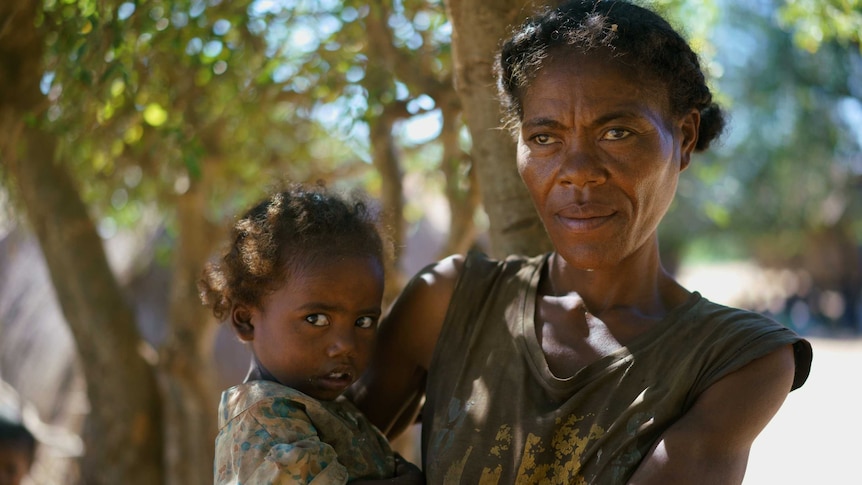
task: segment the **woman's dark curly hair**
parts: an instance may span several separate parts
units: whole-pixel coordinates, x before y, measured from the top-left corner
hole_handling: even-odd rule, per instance
[[[295,184],[284,190],[276,191],[256,205],[240,218],[232,228],[228,246],[221,259],[207,264],[198,285],[202,302],[211,308],[216,318],[222,320],[229,316],[233,305],[242,304],[259,308],[264,297],[282,286],[290,272],[322,262],[348,257],[367,256],[377,258],[382,266],[388,250],[381,235],[378,218],[361,195],[357,194],[347,197],[331,193],[322,185],[311,187]]]
[[[713,101],[697,56],[686,41],[658,13],[622,0],[572,0],[525,21],[503,45],[495,60],[495,72],[506,125],[515,131],[523,116],[521,96],[551,50],[558,47],[578,48],[585,52],[591,49],[604,48],[648,79],[656,80],[667,88],[672,116],[681,116],[693,108],[700,111],[701,119],[696,151],[706,150],[712,141],[720,135],[725,123],[724,113]]]

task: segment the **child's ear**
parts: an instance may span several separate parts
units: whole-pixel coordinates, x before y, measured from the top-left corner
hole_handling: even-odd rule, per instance
[[[235,305],[231,311],[231,321],[236,333],[241,340],[246,342],[254,340],[254,328],[251,322],[252,316],[252,311],[246,305]]]

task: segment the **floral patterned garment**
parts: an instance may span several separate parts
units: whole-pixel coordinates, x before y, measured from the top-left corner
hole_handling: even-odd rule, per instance
[[[223,392],[219,409],[219,432],[216,439],[215,462],[215,484],[343,484],[356,479],[380,479],[394,477],[395,467],[394,454],[384,436],[343,396],[334,401],[318,401],[296,390],[274,382],[258,380],[235,386]]]

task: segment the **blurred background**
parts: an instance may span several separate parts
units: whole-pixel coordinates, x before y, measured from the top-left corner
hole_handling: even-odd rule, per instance
[[[210,484],[218,391],[242,381],[249,360],[244,347],[199,304],[195,282],[236,214],[280,181],[323,181],[334,189],[363,189],[379,201],[398,251],[388,274],[387,300],[421,267],[445,255],[477,247],[493,254],[539,253],[548,247],[515,172],[513,144],[498,124],[490,65],[497,39],[541,2],[506,0],[384,0],[377,2],[322,0],[47,0],[0,4],[0,412],[26,424],[41,443],[27,483]],[[664,11],[692,41],[731,120],[721,144],[693,159],[660,232],[664,262],[686,284],[712,300],[765,313],[813,340],[815,359],[809,383],[794,393],[755,445],[746,484],[858,483],[858,472],[849,468],[862,454],[856,410],[862,394],[857,373],[862,364],[862,0],[657,0],[649,4]],[[414,434],[398,442],[408,455],[415,446]]]

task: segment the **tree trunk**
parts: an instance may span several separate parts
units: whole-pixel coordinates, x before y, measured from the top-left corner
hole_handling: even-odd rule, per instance
[[[213,388],[215,377],[212,352],[216,328],[209,310],[201,304],[198,294],[197,283],[207,257],[212,251],[217,237],[215,229],[206,218],[205,209],[208,177],[205,163],[204,180],[192,183],[188,191],[176,198],[177,238],[174,254],[170,299],[168,336],[160,350],[159,369],[160,384],[164,393],[165,453],[166,485],[187,485],[212,483],[218,390]]]
[[[489,218],[489,232],[492,255],[500,257],[510,254],[538,255],[550,248],[548,238],[529,196],[517,172],[514,143],[508,133],[500,127],[501,112],[494,87],[495,83],[492,70],[494,56],[500,42],[510,27],[529,14],[525,7],[530,3],[523,0],[446,0],[446,8],[453,30],[452,47],[455,86],[460,98],[473,141],[472,158],[478,176],[484,208]]]
[[[86,484],[135,484],[148,485],[162,483],[162,428],[159,396],[153,371],[140,353],[143,343],[137,331],[134,314],[109,266],[101,240],[70,175],[55,159],[57,137],[38,129],[40,105],[44,98],[39,91],[44,32],[34,27],[39,2],[3,2],[0,8],[0,158],[41,246],[61,308],[75,340],[85,378],[91,411],[84,427],[85,454],[82,460],[81,479]]]
[[[162,426],[159,395],[152,369],[138,351],[144,344],[137,331],[134,315],[109,267],[102,243],[70,178],[62,167],[53,162],[54,141],[50,135],[27,129],[26,144],[29,148],[22,157],[12,160],[13,172],[30,220],[40,242],[63,313],[72,331],[84,371],[91,411],[87,418],[83,436],[86,448],[81,473],[83,482],[89,484],[152,484],[162,482]]]
[[[396,118],[384,108],[384,112],[370,122],[371,128],[371,153],[373,162],[381,177],[381,195],[383,211],[383,222],[390,234],[394,248],[394,257],[392,261],[387,261],[385,269],[385,289],[384,300],[385,304],[393,300],[403,286],[403,276],[397,271],[400,248],[404,239],[404,228],[403,213],[404,203],[402,182],[403,178],[400,165],[400,160],[392,134],[393,125]]]
[[[16,184],[18,194],[26,208],[29,220],[40,242],[61,307],[75,339],[87,383],[87,393],[91,410],[86,421],[83,438],[86,447],[82,465],[82,480],[88,484],[150,484],[162,482],[162,439],[158,392],[152,369],[139,352],[142,342],[138,336],[133,313],[109,267],[102,242],[67,172],[53,160],[56,143],[53,136],[31,128],[23,128],[17,154],[4,153],[4,162]],[[2,131],[9,130],[16,119],[24,119],[7,111],[3,113]]]
[[[383,211],[383,223],[390,236],[393,247],[393,258],[385,264],[385,275],[384,306],[394,299],[403,286],[404,277],[398,271],[401,248],[405,235],[403,212],[404,208],[403,179],[400,156],[392,132],[395,122],[403,116],[404,108],[396,101],[382,102],[378,100],[389,98],[388,93],[394,86],[392,75],[395,62],[391,36],[387,23],[388,13],[388,4],[373,1],[370,5],[370,12],[365,20],[369,38],[368,43],[369,64],[363,84],[367,90],[369,99],[379,104],[381,112],[369,115],[370,140],[372,161],[381,178],[381,203]]]
[[[456,99],[444,99],[456,97],[454,93],[440,100],[440,107],[443,119],[440,137],[443,148],[441,167],[446,179],[445,191],[450,208],[451,218],[449,236],[439,256],[443,257],[453,254],[463,254],[475,243],[476,233],[474,217],[480,201],[475,168],[465,153],[461,150],[459,136],[461,125],[458,120],[460,113],[460,105]]]

